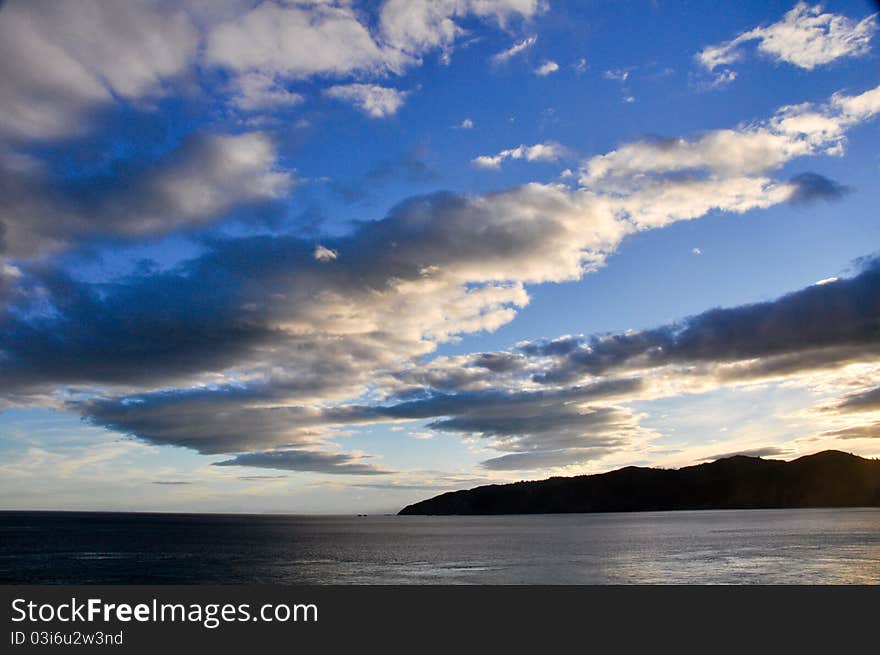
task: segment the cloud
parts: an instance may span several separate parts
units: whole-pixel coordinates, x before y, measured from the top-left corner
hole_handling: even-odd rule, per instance
[[[351,7],[333,3],[288,4],[270,1],[260,3],[245,13],[213,26],[206,38],[205,62],[240,73],[256,72],[285,79],[303,78],[318,74],[342,76],[358,71],[380,73],[400,68],[403,62],[393,51],[388,51],[375,41],[368,30],[359,20]]]
[[[611,69],[606,71],[602,74],[606,79],[619,81],[623,82],[627,81],[630,75],[630,69]]]
[[[564,355],[539,379],[543,382],[560,383],[579,380],[584,377],[617,373],[628,374],[673,365],[678,367],[708,365],[712,367],[707,373],[729,380],[780,376],[874,359],[880,354],[875,327],[880,317],[880,266],[875,262],[857,276],[825,285],[814,285],[772,301],[725,309],[713,309],[680,322],[649,330],[592,337]]]
[[[270,75],[258,72],[250,72],[237,76],[232,84],[234,88],[232,102],[238,109],[245,111],[254,111],[295,106],[303,103],[305,99],[303,95],[289,90]]]
[[[812,286],[770,302],[710,311],[674,324],[645,331],[591,337],[564,337],[551,341],[520,344],[518,352],[482,353],[446,359],[394,373],[398,392],[387,404],[315,406],[291,404],[298,391],[318,383],[291,377],[258,384],[155,393],[132,397],[96,399],[69,405],[94,423],[156,444],[184,446],[207,454],[273,448],[313,451],[324,443],[334,429],[359,424],[431,419],[430,430],[482,439],[488,447],[503,454],[484,463],[488,469],[509,470],[578,465],[633,448],[657,435],[640,425],[640,415],[622,403],[701,390],[766,377],[788,377],[880,358],[874,333],[880,314],[880,305],[869,299],[880,297],[880,269],[875,263],[856,277],[820,287]],[[876,400],[874,392],[843,401],[836,411],[862,403],[867,406]],[[373,374],[372,381],[394,390],[394,385]],[[375,371],[375,362],[365,362],[362,371]]]
[[[0,134],[15,138],[48,139],[83,133],[94,126],[90,120],[95,109],[121,101],[137,103],[140,99],[162,95],[167,81],[185,73],[195,59],[199,37],[191,19],[183,10],[171,8],[161,3],[140,2],[122,3],[109,0],[83,0],[75,5],[42,0],[9,0],[3,4],[0,28]]]
[[[880,422],[871,424],[852,426],[835,430],[826,431],[822,434],[828,437],[832,437],[840,439],[873,439],[880,438]]]
[[[431,351],[434,344],[459,334],[494,329],[512,319],[516,308],[528,302],[523,283],[579,278],[585,264],[613,248],[626,232],[590,209],[588,199],[557,186],[528,186],[475,198],[446,193],[414,198],[398,206],[384,220],[362,224],[353,234],[320,244],[339,254],[332,266],[314,258],[315,242],[290,236],[252,237],[207,242],[205,254],[169,270],[143,273],[108,284],[88,284],[52,270],[31,269],[13,283],[40,292],[29,297],[52,311],[39,313],[25,301],[8,320],[0,339],[4,360],[0,386],[9,389],[35,384],[93,383],[123,385],[206,380],[247,362],[250,376],[281,367],[304,384],[298,393],[326,394],[329,386],[348,390],[366,380],[373,367]]]
[[[516,375],[521,374],[527,359],[518,353],[501,353],[478,353],[474,355],[454,357],[438,357],[429,362],[408,366],[392,373],[393,380],[387,383],[398,396],[406,395],[409,389],[419,394],[424,388],[442,391],[476,391],[499,386],[501,379],[508,375]]]
[[[791,202],[802,204],[810,204],[822,200],[831,202],[842,199],[851,189],[817,173],[807,172],[795,176],[788,182],[795,187],[791,197]]]
[[[178,486],[185,485],[189,485],[193,482],[183,481],[153,481],[152,484],[159,485]]]
[[[514,148],[503,150],[495,155],[478,156],[472,160],[472,164],[478,168],[491,169],[499,169],[503,161],[508,159],[523,160],[530,162],[539,161],[556,161],[568,155],[567,149],[555,142],[546,142],[529,146],[521,145]]]
[[[703,85],[704,89],[711,90],[719,89],[727,86],[737,79],[737,72],[727,69],[722,70],[722,71],[715,73],[710,81]]]
[[[821,285],[830,284],[838,281],[840,279],[837,277],[828,277],[830,278],[825,278],[821,279],[814,283],[815,284],[821,286]]]
[[[808,300],[790,302],[797,315],[834,317],[823,326],[787,314],[786,304],[716,311],[667,327],[587,341],[569,337],[504,355],[497,353],[428,366],[422,378],[411,368],[444,342],[506,325],[529,300],[525,285],[576,280],[600,266],[632,232],[702,215],[711,208],[739,211],[789,200],[793,187],[763,176],[751,177],[753,156],[739,158],[703,138],[623,145],[583,172],[603,183],[576,190],[561,184],[529,184],[479,196],[442,192],[408,198],[378,220],[355,223],[348,234],[323,238],[319,246],[338,254],[332,262],[316,257],[316,240],[288,234],[205,239],[200,254],[165,270],[143,269],[121,278],[96,282],[74,279],[47,263],[17,264],[18,275],[6,276],[12,304],[4,310],[0,344],[0,391],[10,400],[24,393],[48,395],[98,425],[157,444],[182,446],[209,454],[321,449],[337,427],[355,424],[431,419],[434,429],[483,438],[502,454],[551,453],[575,448],[570,462],[587,461],[603,448],[622,451],[653,433],[638,426],[638,415],[620,403],[656,392],[656,368],[700,365],[718,380],[747,379],[836,363],[865,356],[872,344],[855,324],[856,310],[871,313],[871,303],[832,295],[871,285],[865,277],[804,290]],[[880,90],[856,96],[835,95],[826,107],[780,112],[770,123],[775,135],[760,150],[772,161],[791,145],[787,135],[811,133],[819,145],[796,151],[804,155],[822,152],[826,143],[839,144],[842,129],[879,111]],[[504,157],[545,157],[548,151],[523,145]],[[590,377],[607,371],[624,377],[604,387],[592,385]],[[764,124],[731,131],[730,144],[747,137]],[[663,154],[656,163],[635,156],[640,149]],[[169,163],[178,183],[192,167]],[[257,142],[245,141],[245,152],[266,153]],[[801,347],[793,342],[776,324],[801,337]],[[552,360],[524,361],[539,351]],[[263,161],[262,156],[243,156],[243,162]],[[541,416],[554,432],[540,429]]]
[[[409,385],[421,385],[423,397],[376,410],[384,416],[419,419],[437,416],[427,427],[486,440],[488,447],[505,454],[484,462],[484,467],[497,470],[549,468],[580,464],[628,450],[656,435],[639,424],[640,416],[624,405],[629,402],[676,396],[762,379],[774,379],[835,389],[865,378],[865,373],[851,372],[852,381],[833,377],[846,365],[880,362],[875,330],[880,318],[880,267],[875,261],[856,277],[827,286],[812,286],[767,303],[712,310],[670,325],[646,331],[522,343],[518,352],[485,353],[434,360],[430,365],[401,377],[409,394],[418,393]],[[850,394],[822,411],[836,415],[880,412],[880,392],[874,387]],[[821,433],[827,437],[851,439],[877,437],[879,421],[864,425],[846,425]],[[741,454],[753,456],[786,456],[788,449],[769,447],[716,454],[706,460]],[[496,371],[475,371],[479,360],[506,362]]]
[[[460,391],[450,394],[432,392],[427,397],[374,409],[379,415],[391,418],[421,419],[439,417],[428,425],[430,429],[446,433],[457,433],[482,439],[493,449],[508,454],[482,462],[485,468],[500,470],[532,469],[582,464],[615,451],[628,448],[652,436],[652,432],[638,425],[639,416],[627,408],[604,404],[632,393],[640,387],[641,381],[632,379],[599,381],[590,385],[563,389],[508,392],[495,389],[484,391]]]
[[[704,458],[703,461],[713,461],[738,456],[769,458],[781,456],[786,456],[791,452],[786,449],[772,446],[755,448],[712,455]]]
[[[545,10],[545,3],[541,0],[456,0],[440,2],[429,0],[388,0],[382,7],[380,18],[381,33],[385,41],[395,48],[415,56],[432,49],[449,47],[456,38],[466,32],[454,21],[472,14],[479,18],[492,20],[503,28],[516,18],[528,18]]]
[[[538,0],[457,0],[440,2],[387,0],[380,8],[357,9],[345,0],[322,2],[287,2],[283,1],[206,3],[200,2],[170,3],[159,0],[122,3],[111,0],[83,0],[73,7],[46,0],[9,0],[3,3],[3,17],[0,27],[0,137],[15,139],[52,139],[85,134],[97,126],[94,119],[99,109],[123,102],[144,109],[168,93],[171,84],[191,82],[187,78],[219,71],[230,77],[231,106],[247,112],[293,106],[303,101],[302,95],[287,88],[291,81],[317,77],[342,78],[402,74],[408,67],[420,64],[422,55],[437,48],[448,50],[465,31],[456,21],[474,17],[506,27],[512,20],[531,17],[544,9]]]
[[[771,119],[730,129],[714,130],[694,139],[677,138],[648,140],[630,143],[603,155],[595,156],[584,162],[579,179],[581,185],[605,196],[616,212],[646,227],[659,227],[675,220],[683,220],[702,215],[713,208],[741,213],[752,209],[823,194],[828,198],[829,186],[812,176],[798,177],[787,183],[776,182],[766,175],[795,158],[820,154],[841,155],[847,130],[880,112],[880,86],[858,95],[834,94],[827,103],[820,105],[806,104],[782,107]]]
[[[4,306],[13,301],[14,297],[18,292],[18,285],[23,273],[19,268],[12,264],[7,262],[0,258],[0,306]],[[0,238],[0,252],[3,252],[2,241]]]
[[[372,198],[374,192],[382,185],[390,182],[403,180],[413,185],[423,185],[436,182],[441,177],[431,160],[431,151],[423,144],[419,144],[380,162],[360,177],[352,180],[330,180],[330,188],[349,204],[366,201]]]
[[[355,83],[353,84],[333,86],[325,90],[325,94],[330,97],[351,103],[372,118],[384,118],[395,115],[403,104],[408,93],[391,88],[372,84]]]
[[[311,451],[324,446],[331,433],[329,428],[336,425],[375,422],[382,417],[368,407],[351,406],[334,409],[289,403],[284,383],[273,384],[232,385],[181,390],[160,391],[124,397],[99,397],[68,403],[68,409],[78,412],[91,423],[157,445],[185,447],[203,454],[241,453],[258,449],[294,449],[298,451]]]
[[[873,330],[880,317],[880,307],[873,300],[880,289],[880,270],[875,262],[857,277],[822,286],[812,286],[770,302],[709,311],[680,322],[645,331],[521,344],[518,353],[482,353],[445,360],[393,373],[394,385],[375,375],[383,355],[389,367],[404,360],[406,347],[396,355],[378,343],[372,353],[353,334],[345,337],[340,354],[322,349],[322,337],[293,340],[272,339],[272,367],[283,361],[286,375],[255,384],[189,391],[171,391],[124,398],[93,399],[70,406],[100,425],[158,444],[186,446],[205,453],[240,452],[249,448],[320,444],[330,428],[354,424],[434,418],[431,429],[486,437],[495,449],[516,452],[588,447],[623,448],[649,434],[638,426],[636,416],[611,403],[680,393],[682,386],[668,385],[669,379],[706,381],[710,387],[756,379],[789,376],[875,359],[880,355]],[[415,390],[424,396],[387,405],[324,407],[294,404],[297,398],[327,398],[334,393],[354,396],[366,379],[410,396]],[[357,349],[359,362],[338,358],[352,348]],[[302,356],[306,347],[321,359],[315,360]],[[47,361],[57,362],[57,353],[47,352]],[[43,343],[36,343],[41,353],[47,350]]]
[[[313,472],[332,474],[359,475],[385,475],[393,472],[364,462],[364,457],[353,456],[348,454],[298,450],[282,450],[242,454],[231,459],[213,463],[214,466],[242,466],[283,470]]]
[[[502,63],[522,53],[533,46],[537,41],[537,36],[534,35],[517,42],[509,48],[492,56],[492,60],[497,63]]]
[[[40,168],[22,171],[0,165],[0,193],[4,198],[0,221],[3,226],[3,253],[21,257],[58,249],[81,240],[103,236],[135,238],[166,233],[176,229],[213,222],[235,207],[281,199],[294,184],[293,176],[278,169],[274,142],[264,133],[252,132],[232,136],[203,134],[190,137],[157,162],[141,165],[120,165],[105,173],[73,180],[58,179]]]
[[[286,479],[290,476],[284,475],[249,475],[247,476],[238,476],[239,480],[251,481],[264,480],[273,480]]]
[[[584,464],[594,460],[599,460],[613,452],[615,448],[599,447],[586,448],[517,453],[512,453],[482,461],[481,466],[487,470],[502,471],[531,470],[557,468]]]
[[[728,42],[704,48],[697,56],[697,60],[710,72],[720,66],[726,66],[742,58],[742,44],[757,40],[758,51],[779,61],[783,61],[807,70],[828,64],[841,58],[865,56],[869,51],[870,42],[877,29],[876,15],[872,15],[857,22],[839,14],[823,13],[821,5],[811,5],[800,1],[795,7],[785,14],[781,20],[766,27],[758,27],[743,33]]]
[[[284,3],[269,0],[219,21],[210,21],[205,37],[204,58],[206,64],[226,70],[245,79],[236,83],[243,90],[233,102],[248,109],[256,109],[265,100],[270,106],[295,103],[295,96],[281,91],[280,82],[323,76],[337,78],[402,74],[407,67],[420,64],[423,54],[441,48],[447,56],[456,39],[466,32],[455,20],[473,16],[504,26],[515,17],[527,18],[542,10],[542,4],[536,0],[458,0],[437,3],[424,0],[386,0],[376,16],[365,16],[347,2]],[[372,89],[366,110],[372,116],[380,117],[394,114],[403,97],[393,98],[389,89],[372,85],[359,85],[359,98]]]
[[[465,118],[457,127],[460,129],[474,129],[475,125],[473,120],[469,118]]]
[[[846,396],[833,406],[829,410],[839,413],[855,412],[876,411],[880,410],[880,387],[876,387],[850,394]]]
[[[327,262],[337,259],[338,253],[334,250],[325,247],[321,245],[317,245],[315,249],[313,254],[314,258],[318,261]]]
[[[535,74],[542,77],[558,71],[559,67],[557,63],[553,61],[545,61],[542,65],[535,69]]]

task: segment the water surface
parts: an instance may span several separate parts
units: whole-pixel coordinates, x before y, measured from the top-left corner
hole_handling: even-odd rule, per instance
[[[57,583],[195,584],[206,583],[353,584],[819,584],[880,584],[880,509],[800,509],[796,510],[739,510],[469,517],[370,516],[366,517],[0,512],[0,582],[18,584]]]

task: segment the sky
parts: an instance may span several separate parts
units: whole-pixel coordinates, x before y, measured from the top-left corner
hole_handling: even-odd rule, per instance
[[[734,454],[790,459],[830,448],[880,457],[880,18],[873,2],[558,0],[213,1],[9,0],[0,4],[0,509],[327,513],[390,512],[437,493],[491,483],[601,472],[628,465],[679,467]]]

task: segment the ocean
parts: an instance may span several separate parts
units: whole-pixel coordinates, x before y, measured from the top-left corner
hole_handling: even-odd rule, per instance
[[[250,583],[297,584],[880,584],[880,509],[850,509],[734,510],[595,514],[451,517],[236,515],[29,512],[0,512],[0,584],[203,584]]]

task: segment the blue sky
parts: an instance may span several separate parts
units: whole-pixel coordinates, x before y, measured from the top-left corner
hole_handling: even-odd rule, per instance
[[[4,508],[316,512],[391,511],[433,493],[485,483],[602,471],[629,464],[679,466],[738,451],[789,459],[827,448],[880,456],[878,365],[880,102],[877,6],[865,1],[707,3],[630,1],[451,0],[400,2],[94,2],[5,2],[0,9],[0,484]]]

